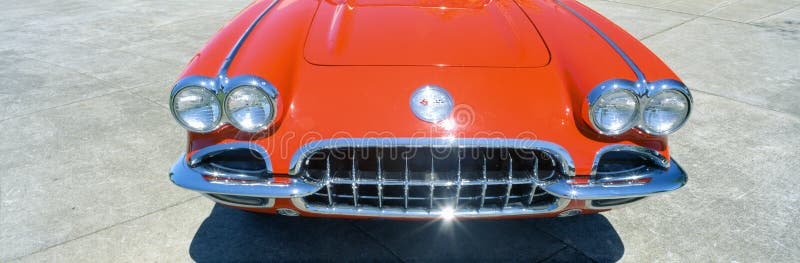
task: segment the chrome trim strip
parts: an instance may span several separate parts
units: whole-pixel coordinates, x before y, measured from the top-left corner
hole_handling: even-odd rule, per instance
[[[295,176],[299,174],[302,167],[300,162],[306,160],[311,154],[319,150],[346,147],[354,147],[358,148],[382,146],[383,147],[407,147],[418,148],[422,147],[439,148],[450,148],[454,147],[461,148],[477,147],[494,148],[507,148],[537,150],[545,151],[558,157],[565,176],[570,177],[575,176],[575,168],[573,160],[565,149],[557,144],[545,141],[535,140],[509,139],[487,138],[343,138],[339,139],[331,139],[314,141],[304,145],[296,151],[291,160],[290,165],[290,174]]]
[[[219,70],[218,75],[221,79],[226,76],[229,68],[241,47],[250,34],[263,18],[280,0],[274,0],[253,22],[246,30],[233,47],[223,62]]]
[[[273,207],[275,203],[275,199],[273,198],[265,198],[263,199],[267,199],[267,203],[265,205],[261,206],[243,205],[245,204],[234,203],[215,198],[211,196],[207,193],[202,193],[202,195],[208,198],[217,203],[223,204],[226,205],[238,207],[255,208],[269,208]]]
[[[380,209],[344,207],[319,207],[306,204],[301,198],[292,198],[293,204],[300,210],[305,212],[318,214],[339,215],[370,217],[412,218],[425,218],[432,219],[452,216],[464,218],[499,217],[522,215],[528,215],[552,213],[565,209],[571,200],[568,199],[558,198],[556,202],[545,208],[539,210],[516,207],[513,208],[509,207],[502,210],[458,211],[445,215],[442,211],[436,210],[431,211],[424,209],[412,209],[408,210],[398,209]]]
[[[320,186],[308,184],[298,180],[293,180],[288,184],[279,184],[270,179],[256,183],[242,183],[210,182],[203,178],[203,174],[189,167],[186,161],[186,155],[184,154],[179,158],[170,171],[170,178],[173,183],[183,188],[203,193],[210,193],[245,196],[269,198],[281,198],[300,197],[312,194],[320,189]]]
[[[644,74],[640,69],[626,53],[609,37],[593,23],[585,17],[572,8],[565,4],[559,0],[555,0],[556,3],[567,10],[581,20],[587,25],[591,28],[609,44],[628,65],[631,69],[636,75],[639,82],[646,83],[646,79]]]
[[[688,179],[686,174],[680,166],[672,159],[671,164],[667,170],[662,170],[658,169],[649,171],[652,174],[644,174],[641,176],[653,178],[649,183],[625,185],[606,185],[598,184],[578,185],[570,184],[568,181],[564,180],[554,184],[543,186],[544,190],[558,197],[563,198],[584,200],[605,199],[611,199],[647,196],[664,192],[672,191],[681,188],[686,184]]]

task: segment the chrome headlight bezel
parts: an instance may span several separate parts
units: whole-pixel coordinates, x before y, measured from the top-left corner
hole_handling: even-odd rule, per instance
[[[585,112],[588,122],[593,129],[599,134],[611,136],[619,135],[625,133],[638,124],[639,116],[641,108],[640,96],[639,96],[634,83],[626,80],[620,80],[616,79],[601,83],[591,91],[588,97],[588,106]],[[619,128],[611,129],[600,124],[596,118],[594,113],[601,99],[615,93],[624,93],[630,96],[635,104],[633,111],[633,114],[625,124]]]
[[[199,133],[206,133],[211,132],[219,128],[223,124],[224,110],[222,105],[219,100],[219,94],[217,90],[217,83],[215,79],[211,78],[196,76],[191,76],[178,81],[175,85],[171,93],[169,103],[170,111],[176,121],[188,131]],[[175,99],[178,94],[188,88],[196,88],[203,89],[211,94],[216,104],[219,109],[219,113],[212,122],[212,125],[205,129],[196,129],[187,124],[185,120],[180,115],[176,110],[175,105]]]
[[[691,94],[687,87],[683,83],[673,80],[661,80],[649,84],[647,92],[644,96],[645,100],[641,108],[641,119],[638,128],[648,134],[658,136],[668,135],[673,133],[680,129],[688,120],[692,110],[693,99]],[[666,92],[674,92],[683,96],[685,100],[687,109],[685,114],[680,121],[669,129],[664,131],[659,131],[652,129],[645,119],[645,111],[654,98]]]
[[[226,95],[223,101],[223,106],[226,118],[231,124],[241,131],[254,133],[262,131],[272,127],[279,114],[278,97],[277,89],[270,83],[260,78],[253,76],[245,76],[232,79],[225,87],[223,90]],[[250,129],[242,125],[232,116],[232,112],[229,105],[231,96],[233,94],[240,89],[248,87],[256,88],[267,99],[270,110],[270,115],[265,122],[260,124],[255,129]]]
[[[587,97],[587,102],[583,110],[583,118],[592,129],[599,134],[609,136],[616,136],[625,133],[634,128],[644,133],[655,136],[663,136],[671,134],[680,129],[688,120],[691,113],[693,101],[692,95],[686,86],[678,80],[666,79],[649,83],[643,82],[636,82],[620,79],[613,79],[603,82],[592,89]],[[602,97],[612,93],[622,91],[627,92],[638,98],[635,118],[622,128],[615,130],[610,130],[599,127],[594,117],[593,111],[595,106]],[[650,129],[644,119],[645,110],[653,98],[665,92],[676,92],[686,97],[687,113],[680,122],[669,130],[661,131]]]
[[[245,75],[228,79],[223,77],[215,78],[211,78],[203,76],[189,76],[181,79],[174,86],[170,96],[170,110],[173,116],[179,124],[190,132],[201,133],[209,133],[217,130],[225,124],[230,124],[244,132],[256,133],[273,127],[277,120],[281,118],[282,112],[281,101],[279,97],[277,89],[269,82],[259,77],[250,75]],[[257,88],[266,95],[270,102],[271,115],[268,121],[264,125],[260,125],[257,129],[249,130],[243,129],[229,118],[229,110],[226,103],[229,94],[236,89],[245,86],[249,86]],[[174,105],[176,95],[184,89],[192,87],[199,87],[204,89],[214,95],[215,101],[219,107],[220,111],[220,115],[215,124],[207,129],[200,130],[194,129],[185,123],[176,112]]]

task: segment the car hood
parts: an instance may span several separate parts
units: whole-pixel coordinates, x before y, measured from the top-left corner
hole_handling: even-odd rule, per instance
[[[304,50],[305,59],[310,63],[318,65],[358,65],[431,66],[512,67],[539,67],[547,65],[550,59],[549,51],[534,25],[517,4],[511,1],[473,0],[426,0],[396,0],[386,1],[364,0],[321,1],[310,28]]]
[[[229,140],[254,141],[270,152],[276,173],[287,173],[292,154],[300,147],[313,141],[331,138],[502,138],[548,141],[561,146],[570,152],[578,174],[589,174],[596,152],[611,143],[630,143],[656,149],[667,157],[666,139],[635,134],[610,138],[593,133],[582,118],[588,92],[599,83],[609,79],[636,79],[635,75],[618,53],[584,22],[553,1],[473,1],[409,0],[365,1],[319,1],[281,1],[257,26],[238,51],[227,72],[229,76],[255,75],[268,80],[279,92],[282,113],[273,130],[257,134],[243,133],[228,125],[217,132],[206,134],[192,133],[192,148]],[[258,2],[221,31],[191,63],[183,75],[213,76],[237,40],[271,1]],[[448,90],[456,107],[447,120],[433,123],[424,121],[413,115],[410,98],[416,90],[429,84]],[[396,16],[387,10],[398,10],[415,19],[406,19],[404,25],[395,20],[372,16]],[[410,31],[404,35],[382,33],[387,27]],[[433,7],[445,3],[444,11],[456,14],[449,19]],[[660,63],[651,53],[647,54],[642,65]],[[421,27],[421,31],[442,33],[425,35],[411,31],[410,25]],[[341,16],[342,22],[331,23],[336,12],[351,12]],[[461,34],[453,34],[443,28],[459,26]],[[421,44],[425,39],[436,39],[435,43]],[[417,19],[441,19],[424,23]],[[459,12],[477,12],[459,17]],[[451,46],[443,46],[442,42],[451,42]],[[498,48],[504,44],[513,48]]]

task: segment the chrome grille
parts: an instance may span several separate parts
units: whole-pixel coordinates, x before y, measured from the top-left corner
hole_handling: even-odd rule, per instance
[[[416,213],[439,214],[447,208],[458,214],[486,214],[510,212],[531,214],[551,211],[559,200],[539,187],[562,176],[563,167],[554,155],[547,151],[531,149],[469,147],[394,147],[341,147],[317,150],[309,155],[303,163],[302,174],[304,180],[321,186],[320,190],[302,199],[304,203],[315,210],[332,212],[346,210],[358,212],[390,211],[397,213]]]

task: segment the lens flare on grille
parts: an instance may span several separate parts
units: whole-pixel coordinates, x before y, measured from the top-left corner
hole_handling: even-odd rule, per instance
[[[447,207],[441,210],[441,218],[447,221],[453,220],[455,217],[455,209],[454,209],[451,207]]]

